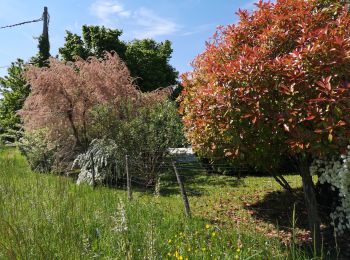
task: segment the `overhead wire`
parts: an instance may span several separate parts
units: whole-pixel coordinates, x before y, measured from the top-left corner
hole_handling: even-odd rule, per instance
[[[43,20],[42,16],[41,18],[32,20],[31,21],[27,21],[14,24],[11,25],[1,26],[0,29],[2,29],[14,27],[20,26],[26,24],[38,22],[43,21]]]
[[[43,21],[43,17],[41,17],[41,18],[28,21],[18,23],[4,26],[1,26],[0,29],[4,29],[9,28],[20,26],[25,24],[34,23],[38,22]],[[0,66],[0,69],[5,69],[11,67],[9,66]]]

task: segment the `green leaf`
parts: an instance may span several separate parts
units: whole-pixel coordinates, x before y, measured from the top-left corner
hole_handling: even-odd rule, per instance
[[[331,142],[332,142],[333,138],[333,136],[330,132],[328,136],[328,141]]]

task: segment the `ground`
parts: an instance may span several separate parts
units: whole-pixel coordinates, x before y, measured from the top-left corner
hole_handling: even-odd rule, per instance
[[[187,219],[184,215],[182,202],[175,176],[170,172],[161,178],[160,196],[155,196],[153,190],[145,191],[134,187],[133,201],[127,202],[125,189],[99,187],[94,190],[90,186],[76,185],[71,178],[31,172],[24,158],[13,148],[0,150],[0,259],[73,259],[77,258],[158,259],[284,259],[305,259],[312,258],[312,246],[306,227],[306,215],[300,190],[301,180],[297,175],[285,176],[295,190],[294,197],[282,190],[276,182],[270,177],[251,176],[238,179],[234,176],[208,175],[198,170],[180,170],[188,194],[193,218]],[[335,258],[336,250],[329,252],[325,247],[324,257]]]

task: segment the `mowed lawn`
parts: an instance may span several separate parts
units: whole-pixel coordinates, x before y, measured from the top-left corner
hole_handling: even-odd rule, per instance
[[[295,198],[284,192],[271,177],[246,177],[240,180],[230,176],[208,175],[197,170],[181,172],[188,194],[193,217],[189,220],[183,215],[183,205],[175,177],[171,171],[161,179],[160,196],[155,196],[153,190],[145,191],[135,190],[132,202],[127,201],[125,190],[98,186],[94,191],[90,186],[76,185],[72,179],[67,177],[35,173],[31,172],[24,158],[13,148],[0,148],[0,206],[0,259],[183,259],[304,259],[313,257],[308,249],[309,234],[305,231],[305,213],[298,192]],[[287,176],[286,178],[295,189],[301,185],[299,176]],[[296,219],[292,219],[294,204],[296,209]]]

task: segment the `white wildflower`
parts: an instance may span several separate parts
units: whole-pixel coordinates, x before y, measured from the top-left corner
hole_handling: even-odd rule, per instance
[[[126,213],[125,206],[124,202],[120,199],[118,204],[117,207],[117,211],[113,217],[112,216],[113,226],[112,231],[116,232],[117,233],[122,233],[127,231],[128,229],[127,222],[127,218]]]

